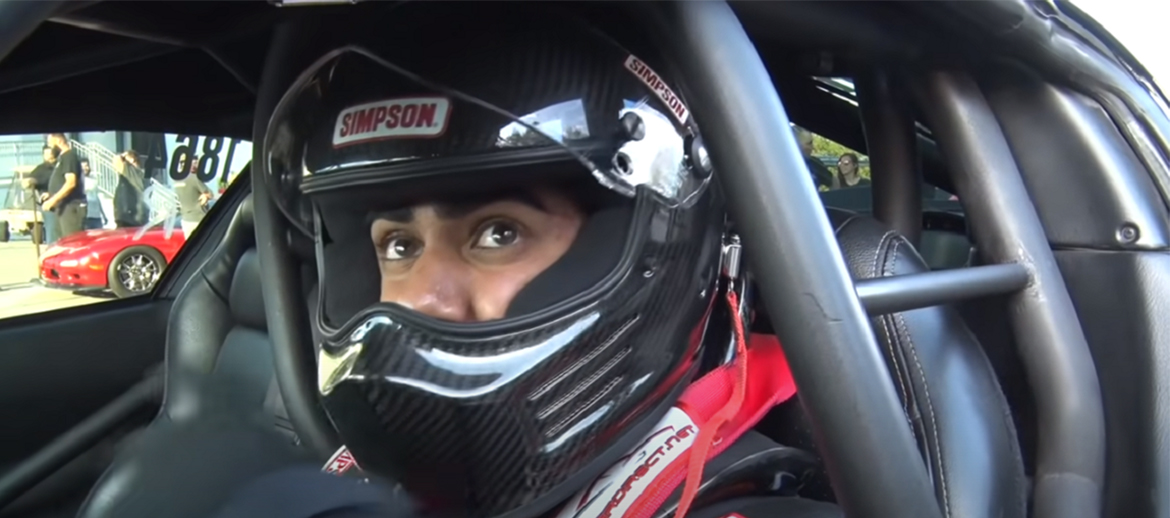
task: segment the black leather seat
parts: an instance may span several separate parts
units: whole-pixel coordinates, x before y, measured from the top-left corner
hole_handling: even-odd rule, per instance
[[[197,517],[207,516],[242,483],[264,473],[304,459],[288,437],[275,429],[269,392],[274,380],[272,349],[268,339],[249,198],[240,205],[222,242],[179,294],[172,308],[167,334],[165,399],[160,413],[132,444],[125,448],[91,491],[78,516],[86,518]]]
[[[944,516],[960,518],[1022,518],[1026,516],[1028,488],[1021,457],[1019,442],[1006,399],[985,351],[953,307],[931,307],[873,318],[870,322],[933,484]],[[871,217],[837,209],[827,209],[840,247],[854,280],[925,272],[929,268],[911,244],[903,237]],[[811,428],[797,398],[776,408],[758,429],[783,444],[814,450]],[[832,498],[824,472],[807,482],[803,493],[815,498]]]
[[[877,317],[871,321],[902,404],[933,482],[944,516],[971,518],[1022,518],[1026,515],[1027,487],[1018,440],[1006,400],[987,355],[955,310],[949,307],[932,307]],[[928,272],[923,259],[904,237],[872,218],[830,208],[829,213],[841,249],[854,280]]]

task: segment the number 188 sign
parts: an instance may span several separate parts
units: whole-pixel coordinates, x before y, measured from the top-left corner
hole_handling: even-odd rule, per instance
[[[166,146],[171,149],[169,160],[168,172],[171,179],[177,181],[183,180],[193,171],[199,179],[206,183],[220,177],[225,183],[233,172],[237,172],[233,167],[239,150],[239,157],[245,164],[251,155],[251,143],[227,137],[207,137],[195,135],[177,135],[171,145]],[[192,164],[192,157],[197,157],[198,161],[193,169]],[[244,146],[248,149],[236,149]]]

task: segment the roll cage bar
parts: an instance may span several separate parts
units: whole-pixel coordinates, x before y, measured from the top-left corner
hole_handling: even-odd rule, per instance
[[[657,33],[688,80],[684,88],[697,119],[702,119],[712,158],[746,244],[746,255],[787,355],[834,488],[849,517],[942,516],[866,317],[997,294],[1008,295],[1012,328],[1034,390],[1041,436],[1033,500],[1034,517],[1095,517],[1100,511],[1104,469],[1104,421],[1097,377],[1081,327],[1038,218],[999,125],[973,79],[962,71],[871,69],[857,73],[865,136],[873,169],[875,215],[913,241],[921,229],[920,174],[915,112],[923,114],[943,153],[950,161],[950,179],[963,204],[985,264],[969,268],[853,282],[788,126],[788,117],[757,49],[730,7],[723,2],[655,3]],[[1019,53],[1051,71],[1067,66],[1089,71],[1075,79],[1113,94],[1102,103],[1123,104],[1155,137],[1127,133],[1148,168],[1165,173],[1170,121],[1156,114],[1159,91],[1139,91],[1144,71],[1127,65],[1128,55],[1109,59],[1064,32],[1044,32],[1023,0],[990,4],[958,2],[953,11],[981,12],[984,29],[1009,18],[1019,27],[1003,39],[1021,45]],[[317,395],[293,382],[293,373],[309,374],[315,367],[305,318],[285,318],[305,313],[285,225],[263,185],[266,174],[253,175],[259,253],[266,264],[277,265],[263,286],[281,387],[288,411],[304,442],[318,451],[330,451],[338,444],[332,430],[324,429]],[[256,90],[258,99],[253,125],[254,141],[261,141],[269,114],[299,65],[295,55],[305,41],[294,19],[279,22]],[[9,53],[41,21],[59,11],[60,2],[11,2],[0,18],[0,57]],[[893,39],[877,53],[913,54],[913,43]],[[254,84],[246,72],[238,72],[241,83]],[[872,32],[861,31],[857,39],[873,38]],[[873,477],[875,467],[890,476]]]
[[[666,9],[674,57],[688,81],[685,87],[697,118],[702,121],[733,215],[744,235],[746,253],[779,336],[785,347],[816,437],[833,484],[849,516],[940,516],[939,508],[870,329],[863,301],[884,312],[881,302],[899,299],[902,310],[993,293],[1011,294],[1013,331],[1027,347],[1022,352],[1030,377],[1035,377],[1043,440],[1034,495],[1035,517],[1096,516],[1104,467],[1104,421],[1096,374],[1081,328],[1034,209],[990,109],[962,73],[933,73],[920,77],[930,86],[915,93],[948,157],[959,160],[953,171],[956,190],[967,206],[980,250],[993,265],[929,274],[853,283],[794,140],[788,137],[788,119],[758,53],[727,5],[683,2]],[[888,75],[877,72],[865,76],[860,90],[870,103],[866,126],[874,168],[875,214],[901,230],[920,228],[913,124],[903,99],[896,97]],[[901,477],[873,477],[857,466],[880,466]]]

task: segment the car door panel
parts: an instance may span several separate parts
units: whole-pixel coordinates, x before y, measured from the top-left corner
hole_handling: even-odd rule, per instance
[[[0,465],[9,465],[20,461],[124,392],[144,378],[149,370],[163,360],[165,333],[171,302],[167,300],[145,298],[102,303],[0,322],[0,424]]]

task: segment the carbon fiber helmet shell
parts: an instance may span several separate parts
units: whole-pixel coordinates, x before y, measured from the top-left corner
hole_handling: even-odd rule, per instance
[[[354,35],[353,42],[325,54],[299,78],[277,106],[264,146],[270,185],[285,213],[315,237],[320,282],[316,313],[320,394],[333,424],[363,470],[397,480],[431,515],[468,517],[533,518],[560,503],[619,458],[653,426],[693,378],[717,287],[723,219],[722,205],[696,150],[701,137],[683,99],[647,55],[635,56],[596,29],[550,8],[533,4],[504,13],[465,3],[460,8],[413,2],[389,10],[377,34]],[[445,322],[379,299],[376,258],[370,249],[367,215],[372,211],[535,184],[555,184],[588,199],[589,213],[569,251],[517,293],[504,319],[470,323]]]

